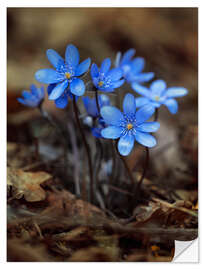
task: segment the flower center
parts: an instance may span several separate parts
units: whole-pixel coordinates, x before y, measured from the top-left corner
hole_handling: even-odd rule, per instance
[[[128,123],[127,125],[127,129],[130,130],[133,128],[133,124],[132,123]]]
[[[68,72],[66,72],[65,75],[67,79],[70,79],[71,78],[71,74]]]
[[[155,96],[154,100],[155,98],[155,101],[159,101],[160,99],[160,97],[159,96]]]
[[[103,81],[99,81],[98,85],[101,87],[102,85],[103,87],[104,82]]]

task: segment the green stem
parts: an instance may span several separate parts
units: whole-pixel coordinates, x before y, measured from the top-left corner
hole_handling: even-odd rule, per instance
[[[89,169],[90,183],[90,202],[92,202],[94,193],[94,189],[93,184],[94,184],[93,177],[93,171],[91,158],[89,145],[88,144],[82,127],[80,121],[78,112],[78,108],[76,102],[75,96],[73,94],[73,107],[77,124],[81,134],[83,142],[85,147],[88,160]]]

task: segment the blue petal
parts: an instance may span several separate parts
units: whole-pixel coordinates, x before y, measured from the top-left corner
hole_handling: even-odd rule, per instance
[[[64,60],[63,59],[56,51],[52,49],[48,49],[46,53],[47,55],[47,57],[51,64],[57,69],[59,62],[64,64]]]
[[[47,92],[49,96],[50,95],[52,91],[56,86],[58,84],[49,84],[47,88]]]
[[[109,127],[102,129],[101,134],[104,138],[111,139],[115,139],[119,138],[123,130],[123,128],[116,126],[109,126]]]
[[[136,106],[139,107],[143,106],[149,103],[149,99],[144,97],[139,97],[135,99],[136,101]]]
[[[37,97],[38,97],[38,91],[37,87],[33,84],[31,86],[30,84],[30,89],[32,94]]]
[[[154,77],[154,73],[153,72],[149,72],[147,73],[142,73],[134,76],[133,79],[138,82],[140,83],[147,82],[153,78]]]
[[[129,50],[125,52],[123,56],[120,64],[122,65],[130,61],[131,59],[134,55],[136,51],[133,49],[129,49]]]
[[[62,83],[60,83],[54,88],[49,96],[49,100],[55,100],[59,98],[63,93],[67,87],[68,85],[68,80],[63,81]]]
[[[118,126],[120,126],[121,122],[125,120],[124,119],[123,115],[120,110],[115,107],[111,106],[105,106],[103,107],[102,107],[100,112],[106,124]]]
[[[137,92],[137,93],[146,97],[150,97],[150,92],[147,87],[141,85],[135,82],[131,84],[133,90]]]
[[[91,72],[91,76],[92,78],[100,76],[99,75],[99,71],[98,67],[94,62],[91,67],[91,71],[89,72]]]
[[[100,73],[104,73],[105,74],[109,71],[111,64],[111,60],[109,58],[105,58],[107,59],[104,59],[101,65],[100,69]]]
[[[119,80],[111,83],[110,86],[110,87],[115,88],[117,88],[123,85],[125,81],[124,79],[120,80]]]
[[[174,99],[167,99],[164,103],[167,107],[169,111],[173,114],[176,114],[178,110],[178,104],[176,100]]]
[[[74,45],[71,44],[67,46],[65,54],[66,64],[67,62],[68,67],[73,67],[73,68],[77,66],[79,64],[79,60],[80,58],[78,50]]]
[[[80,76],[86,72],[87,72],[87,71],[89,68],[91,61],[91,59],[89,58],[80,63],[76,69],[75,74],[75,76]]]
[[[164,80],[157,80],[153,82],[152,82],[150,86],[150,88],[152,92],[152,94],[159,96],[161,96],[166,89],[167,86]]]
[[[50,84],[51,83],[57,83],[63,80],[63,77],[56,72],[55,70],[51,69],[40,69],[42,70],[38,70],[35,74],[35,76],[36,80],[42,83]]]
[[[160,127],[160,123],[158,122],[145,122],[147,123],[143,123],[136,128],[136,130],[138,130],[142,132],[156,132]]]
[[[147,104],[147,105],[142,106],[136,113],[136,119],[138,124],[142,123],[149,119],[153,114],[155,111],[155,110],[154,106],[150,105]]]
[[[156,139],[151,135],[147,133],[136,131],[135,136],[136,141],[141,144],[147,147],[154,147],[156,144]]]
[[[98,112],[97,108],[96,101],[91,99],[88,97],[83,97],[83,101],[85,108],[87,112],[90,116],[94,117],[98,116]]]
[[[82,96],[85,92],[85,86],[84,82],[80,79],[79,78],[75,78],[70,84],[70,87],[71,93],[77,96]]]
[[[139,73],[143,70],[145,65],[145,61],[144,58],[140,57],[136,57],[132,62],[131,64],[131,68],[133,73]]]
[[[103,94],[102,94],[100,95],[99,96],[99,103],[100,107],[106,106],[110,105],[110,100],[108,96]]]
[[[35,99],[37,98],[30,93],[31,92],[26,91],[22,91],[22,96],[26,99]]]
[[[63,109],[67,106],[68,102],[68,98],[66,94],[62,95],[62,96],[55,100],[55,104],[57,108],[59,108]]]
[[[18,101],[22,104],[26,106],[32,107],[36,107],[38,105],[38,101],[37,103],[35,99],[35,101],[31,100],[25,100],[21,98],[17,98]]]
[[[186,95],[188,92],[188,90],[182,87],[172,87],[168,88],[168,89],[166,93],[166,96],[172,98],[178,97],[182,97]]]
[[[118,150],[121,155],[125,156],[129,155],[133,148],[134,144],[134,136],[129,134],[128,132],[127,134],[123,136],[119,139],[118,146]]]
[[[128,115],[131,114],[135,114],[136,110],[136,103],[135,99],[133,95],[128,93],[127,95],[126,93],[123,103],[123,112]]]
[[[120,79],[121,79],[121,78],[123,74],[122,70],[119,68],[114,68],[108,72],[107,76],[110,77],[111,81],[116,81]]]
[[[101,133],[101,128],[92,128],[91,131],[92,131],[92,135],[96,137],[97,138],[102,138]]]

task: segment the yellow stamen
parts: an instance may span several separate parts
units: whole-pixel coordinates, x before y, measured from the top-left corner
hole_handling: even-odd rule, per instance
[[[133,128],[133,125],[130,123],[127,124],[127,129],[129,130]]]
[[[66,78],[69,79],[71,78],[71,74],[68,72],[66,73],[65,74]]]
[[[104,82],[103,81],[99,81],[98,85],[101,87],[102,85],[103,87]]]
[[[159,96],[155,96],[155,100],[158,101],[159,101],[160,97]]]

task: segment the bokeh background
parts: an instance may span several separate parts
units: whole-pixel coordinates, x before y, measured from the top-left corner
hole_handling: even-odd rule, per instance
[[[159,112],[160,129],[155,135],[158,142],[157,146],[150,150],[150,164],[143,187],[147,195],[158,197],[171,203],[177,203],[181,206],[197,211],[198,207],[198,92],[198,8],[8,8],[7,37],[7,60],[8,126],[7,130],[8,142],[7,147],[8,153],[7,158],[8,166],[15,168],[31,168],[39,160],[44,162],[33,170],[50,172],[54,179],[49,188],[54,185],[63,183],[63,192],[74,192],[73,183],[74,179],[72,167],[65,168],[67,175],[63,172],[64,167],[57,167],[56,161],[60,161],[64,148],[60,138],[55,134],[46,121],[43,122],[37,109],[26,108],[17,102],[16,98],[33,83],[40,85],[34,78],[35,73],[38,69],[50,67],[46,55],[46,49],[53,48],[63,56],[67,45],[72,43],[79,49],[81,60],[89,57],[99,65],[104,58],[110,57],[113,63],[118,51],[124,52],[131,48],[135,48],[137,56],[145,57],[146,63],[145,71],[155,72],[157,78],[164,79],[169,86],[182,86],[188,89],[189,94],[183,98],[178,99],[179,109],[177,115],[171,115],[165,107],[161,108]],[[166,237],[154,235],[153,241],[161,246],[162,257],[146,257],[149,253],[143,236],[138,239],[131,237],[120,243],[123,254],[127,252],[133,255],[125,258],[126,261],[172,261],[174,242],[170,235]],[[18,247],[24,247],[24,242],[16,243],[12,238],[14,234],[11,226],[15,220],[14,216],[20,218],[22,213],[20,211],[26,209],[34,212],[39,210],[40,204],[35,204],[36,208],[22,200],[10,200],[8,215],[8,227],[10,231],[9,254],[9,260],[16,261],[16,252],[19,261],[28,261],[27,254],[23,252],[28,250],[27,245],[23,251]],[[190,240],[195,238],[197,234],[197,221],[193,224],[190,219],[185,220],[181,215],[167,221],[167,228],[175,228],[179,226],[184,229],[181,240]],[[130,216],[126,210],[129,205],[128,197],[124,194],[110,190],[112,200],[110,210],[117,216],[121,218]],[[46,100],[44,106],[61,124],[67,125],[73,117],[70,104],[66,110],[57,109],[53,102]],[[135,173],[141,173],[143,169],[144,153],[143,147],[137,144],[127,160],[130,169]],[[81,182],[85,176],[84,157],[79,154],[75,161],[69,148],[68,155],[70,164],[74,163],[73,168],[82,164],[81,175]],[[120,95],[111,95],[112,102],[121,104],[122,98],[127,91],[136,94],[127,83],[124,88],[115,91]],[[82,257],[80,252],[69,260],[82,261],[95,252],[95,245],[91,250],[87,249]],[[86,128],[87,138],[89,142],[93,156],[97,150],[95,141]],[[118,172],[124,181],[114,183],[116,187],[128,188],[123,172],[119,166]],[[139,216],[139,212],[145,213],[152,208],[138,205],[133,212]],[[54,245],[48,248],[60,255],[59,260],[64,260],[64,249],[56,249]],[[50,255],[44,256],[40,248],[38,261],[50,260]],[[151,224],[158,227],[162,225],[163,219],[159,217]],[[32,242],[36,240],[35,234],[30,239],[30,254],[34,254]],[[77,129],[69,128],[73,135],[71,140],[77,137]],[[186,228],[193,228],[196,233],[188,236]],[[85,111],[80,99],[79,104],[81,112]],[[57,213],[54,203],[52,212]],[[134,257],[135,248],[139,248]],[[144,240],[144,248],[140,243]],[[91,261],[99,261],[94,257]],[[108,142],[102,141],[108,147]],[[175,234],[174,239],[180,239]],[[92,95],[87,91],[85,95]],[[142,254],[142,258],[136,255]],[[116,258],[110,260],[121,260]]]

